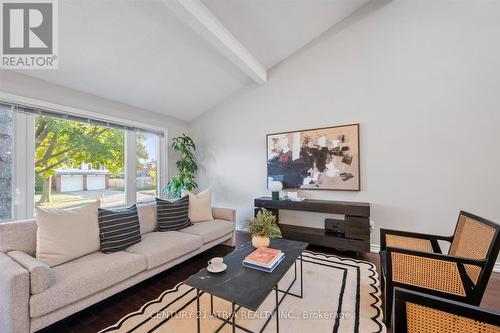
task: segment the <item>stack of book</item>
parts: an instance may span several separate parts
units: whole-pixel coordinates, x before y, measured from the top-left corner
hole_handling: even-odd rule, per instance
[[[243,261],[243,266],[267,272],[272,272],[279,264],[284,258],[284,254],[281,250],[261,247],[257,249],[247,256]]]

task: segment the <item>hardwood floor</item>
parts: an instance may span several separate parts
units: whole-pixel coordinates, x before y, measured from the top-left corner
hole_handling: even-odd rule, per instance
[[[220,245],[209,250],[145,281],[57,323],[41,331],[45,333],[87,333],[96,332],[112,325],[129,313],[137,310],[145,303],[156,298],[164,291],[173,287],[206,266],[208,260],[217,256],[223,256],[231,252],[233,248]],[[481,306],[485,308],[500,312],[500,301],[500,273],[493,273],[482,301]],[[379,262],[378,255],[371,253],[365,253],[358,258],[374,263],[379,271]],[[236,240],[237,246],[245,243],[250,240],[249,234],[238,230]],[[339,253],[326,248],[311,246],[308,248],[313,251],[327,253]],[[348,256],[345,252],[339,255]]]

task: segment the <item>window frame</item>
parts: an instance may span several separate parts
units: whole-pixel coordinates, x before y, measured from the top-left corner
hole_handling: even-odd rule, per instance
[[[33,213],[35,208],[35,152],[35,116],[13,111],[14,127],[14,159],[13,182],[12,186],[13,192],[13,209],[12,220],[27,219],[33,217]]]
[[[14,184],[15,178],[20,173],[16,171],[16,159],[18,154],[16,152],[16,144],[18,140],[16,137],[16,123],[15,114],[12,106],[9,108],[2,108],[6,111],[11,114],[11,127],[10,131],[12,132],[12,136],[10,136],[11,146],[11,154],[12,154],[10,166],[11,167],[10,174],[11,188],[10,199],[10,218],[1,218],[0,223],[10,221],[14,218],[15,212],[15,208],[14,204],[16,201]]]
[[[13,111],[14,148],[13,173],[13,204],[12,219],[2,222],[34,218],[35,198],[35,167],[34,163],[35,151],[34,133],[35,129],[35,115]],[[157,189],[160,196],[168,178],[168,152],[167,147],[168,129],[127,119],[62,105],[8,93],[0,92],[0,99],[1,103],[24,105],[39,109],[54,110],[58,112],[115,123],[121,123],[125,122],[134,126],[155,132],[160,132],[164,135],[157,134],[158,146],[157,165],[158,174]],[[136,148],[135,146],[136,130],[125,129],[125,202],[127,206],[137,203],[135,159]]]
[[[156,162],[157,173],[156,188],[157,195],[161,195],[163,189],[166,183],[162,182],[162,174],[160,168],[164,163],[162,160],[162,150],[165,145],[161,144],[165,142],[162,139],[162,137],[157,135],[156,138],[155,147],[157,159]],[[134,182],[135,185],[136,199],[135,203],[144,204],[151,203],[151,201],[137,201],[137,184],[138,183]],[[137,172],[135,162],[134,165],[134,174],[135,176]],[[136,149],[136,141],[134,141],[134,149]],[[138,153],[134,150],[134,156]],[[141,132],[135,131],[135,135],[136,134]],[[137,140],[137,136],[135,136],[135,140]]]

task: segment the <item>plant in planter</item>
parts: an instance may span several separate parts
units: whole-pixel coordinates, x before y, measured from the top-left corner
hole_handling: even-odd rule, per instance
[[[277,238],[281,237],[281,232],[278,226],[276,221],[276,217],[269,211],[265,209],[261,209],[257,214],[255,218],[249,221],[248,225],[248,229],[252,236],[252,244],[255,248],[262,247],[268,247],[270,243],[270,238]]]
[[[195,158],[195,144],[192,138],[184,134],[181,136],[173,138],[171,146],[173,150],[179,152],[181,156],[180,160],[176,162],[179,173],[170,179],[164,189],[164,192],[171,197],[180,198],[183,190],[191,191],[197,188],[197,184],[195,180],[195,174],[197,170],[197,164]]]

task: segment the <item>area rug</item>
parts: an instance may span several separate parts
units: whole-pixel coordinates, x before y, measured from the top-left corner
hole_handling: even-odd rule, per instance
[[[304,281],[304,295],[303,299],[287,295],[279,307],[279,332],[312,332],[316,333],[327,332],[341,332],[350,333],[387,332],[382,320],[380,292],[378,276],[374,265],[368,262],[311,252],[303,251],[304,265],[303,271]],[[131,332],[184,333],[197,331],[196,314],[196,290],[180,282],[175,288],[165,291],[160,297],[145,304],[141,309],[126,316],[117,323],[101,332]],[[237,311],[236,323],[249,330],[259,332],[275,307],[275,294],[273,291],[256,312],[242,308]],[[231,332],[231,326],[214,317],[210,309],[210,295],[204,294],[200,297],[201,309],[201,332]],[[224,318],[229,318],[231,313],[231,304],[224,300],[214,297],[214,314]],[[279,284],[280,289],[286,288],[294,278],[294,268],[292,267]],[[274,314],[263,332],[276,332],[276,321]],[[300,279],[293,285],[291,292],[300,293]],[[245,332],[238,328],[236,332]]]

